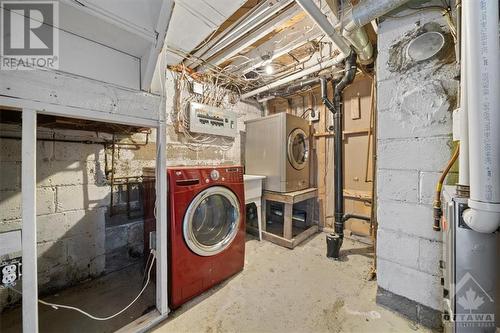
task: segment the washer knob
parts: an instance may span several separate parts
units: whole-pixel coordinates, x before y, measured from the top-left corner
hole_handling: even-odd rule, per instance
[[[211,179],[215,181],[219,179],[220,175],[219,171],[215,170],[212,170],[210,174]]]

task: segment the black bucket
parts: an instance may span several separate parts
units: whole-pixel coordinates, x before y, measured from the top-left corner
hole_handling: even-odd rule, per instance
[[[329,234],[326,236],[327,248],[327,257],[335,260],[339,260],[340,258],[340,249],[342,245],[343,241],[343,240],[339,235],[333,234]]]

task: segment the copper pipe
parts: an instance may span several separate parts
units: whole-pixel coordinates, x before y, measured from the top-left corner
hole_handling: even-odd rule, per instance
[[[436,186],[434,204],[433,202],[434,218],[434,222],[433,229],[436,231],[441,231],[440,221],[442,216],[441,199],[441,195],[442,189],[445,179],[453,165],[456,161],[459,155],[459,146],[458,144],[452,156],[441,175],[441,176]]]

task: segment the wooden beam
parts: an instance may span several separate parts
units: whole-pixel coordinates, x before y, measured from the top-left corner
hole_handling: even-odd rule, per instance
[[[157,253],[156,274],[157,272],[156,295],[156,306],[161,315],[169,313],[168,302],[168,250],[167,246],[168,238],[168,199],[167,195],[168,191],[167,174],[167,160],[166,156],[167,150],[167,129],[165,120],[162,119],[157,130],[157,146],[158,154],[156,164],[157,179],[156,196],[156,210],[158,214],[156,221]]]
[[[115,333],[140,333],[147,332],[151,331],[151,328],[157,325],[167,318],[167,315],[162,315],[156,309],[149,312],[130,323],[116,331]]]
[[[285,193],[269,191],[264,191],[262,198],[266,200],[292,204],[300,202],[316,197],[318,194],[317,188],[308,188],[308,189]]]
[[[37,238],[36,215],[36,140],[37,114],[35,110],[29,109],[23,109],[22,116],[22,255],[23,269],[22,282],[23,288],[22,305],[23,333],[38,333],[38,294],[37,271]]]
[[[147,55],[141,59],[141,89],[146,91],[150,89],[155,69],[157,65],[158,57],[162,55],[161,51],[163,47],[168,28],[174,8],[174,0],[163,0],[159,14],[159,18],[156,27],[157,34],[152,47]],[[162,71],[166,70],[162,67],[162,63],[160,60],[160,70]]]
[[[0,105],[3,107],[7,107],[27,109],[36,109],[41,114],[75,118],[96,121],[106,122],[132,126],[148,127],[149,128],[157,127],[157,121],[150,119],[141,118],[132,116],[109,113],[104,111],[99,111],[82,108],[77,108],[69,106],[32,101],[24,99],[20,99],[3,96],[0,96]]]
[[[325,181],[329,181],[326,178],[326,167],[327,163],[328,153],[326,149],[326,137],[319,137],[317,144],[316,154],[317,158],[317,180],[319,204],[319,224],[320,230],[327,225],[326,219],[327,197],[327,187]],[[329,112],[324,105],[313,105],[314,100],[311,94],[309,96],[309,103],[310,107],[317,107],[320,113],[321,111],[318,127],[318,132],[323,134],[326,130],[327,124],[327,112]]]
[[[361,128],[363,129],[351,130],[344,130],[343,133],[343,138],[344,140],[346,136],[350,136],[357,135],[366,134],[370,132],[370,129],[368,128]],[[314,136],[315,138],[328,137],[332,137],[334,136],[334,132],[332,131],[326,131],[328,132],[323,132],[315,133]]]
[[[293,236],[293,221],[292,223],[293,217],[293,204],[291,203],[285,203],[284,206],[284,212],[283,216],[284,220],[283,237],[288,240],[291,240]]]
[[[278,15],[272,20],[264,24],[253,32],[242,36],[242,37],[232,45],[222,50],[217,54],[210,56],[208,59],[204,58],[211,64],[218,65],[236,55],[240,52],[258,41],[291,19],[295,15],[299,13],[300,9],[296,6],[291,6]]]
[[[282,237],[266,231],[262,232],[263,239],[284,247],[291,249],[293,249],[293,241],[291,240],[286,239]]]
[[[43,113],[75,118],[92,120],[136,126],[158,127],[160,96],[143,92],[143,91],[127,89],[114,85],[63,73],[41,70],[17,71],[0,71],[0,105],[9,107],[34,109],[39,113]]]
[[[316,225],[312,225],[307,229],[296,236],[292,241],[292,246],[294,247],[310,237],[311,236],[318,232],[318,226]]]

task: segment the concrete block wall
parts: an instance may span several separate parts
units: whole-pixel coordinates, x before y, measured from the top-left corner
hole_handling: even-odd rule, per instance
[[[105,268],[105,217],[109,200],[110,188],[104,180],[104,150],[101,144],[79,144],[43,141],[37,141],[37,238],[39,291],[42,293],[61,288],[102,273]],[[0,184],[0,232],[21,229],[21,144],[21,140],[0,138],[0,172],[2,176]],[[54,136],[68,138],[74,140],[96,138],[94,134],[86,132],[56,131],[40,128],[37,135],[41,139],[47,139]],[[20,137],[20,126],[2,124],[0,130],[4,136]],[[0,308],[17,300],[17,296],[6,290],[0,290]],[[13,253],[9,257],[18,257],[21,253]]]
[[[131,221],[122,216],[117,219],[109,216],[111,190],[114,194],[114,205],[118,207],[126,205],[124,189],[117,185],[112,190],[105,176],[106,154],[110,164],[112,152],[101,144],[91,144],[43,141],[39,140],[37,146],[37,219],[39,291],[44,293],[63,288],[89,278],[118,269],[127,264],[127,255],[143,253],[143,224],[141,218]],[[183,141],[182,134],[176,132],[169,116],[167,156],[169,165],[213,165],[242,163],[242,140],[245,120],[261,116],[261,110],[258,105],[239,103],[232,110],[237,113],[239,134],[234,140],[229,150],[216,145],[208,145],[197,151],[188,148]],[[0,233],[21,229],[21,141],[13,139],[0,139],[0,224]],[[149,136],[149,144],[138,149],[132,149],[128,146],[115,146],[115,177],[141,176],[144,167],[154,167],[156,155],[155,130]],[[38,139],[57,138],[75,140],[111,141],[112,134],[70,130],[54,130],[46,128],[38,128]],[[19,298],[15,293],[2,289],[0,293],[0,313],[6,305],[15,303]],[[173,96],[175,92],[174,80],[167,81],[167,112],[170,116],[174,111]],[[20,126],[0,124],[0,131],[3,136],[20,137]],[[128,136],[119,136],[118,141],[144,143],[146,134],[135,134]],[[136,187],[132,196],[132,207],[139,206],[139,191]],[[22,255],[14,253],[1,259]],[[117,255],[121,260],[116,261]]]
[[[378,39],[377,82],[378,93],[377,102],[378,113],[377,146],[377,184],[378,210],[377,271],[379,291],[378,302],[428,326],[439,327],[442,293],[440,282],[439,260],[442,256],[442,234],[432,231],[433,218],[432,204],[435,184],[441,172],[451,155],[452,146],[451,135],[452,128],[451,114],[456,105],[457,82],[454,78],[457,72],[454,60],[453,44],[447,24],[438,11],[419,12],[404,10],[393,15],[406,15],[402,19],[386,18],[379,24]],[[439,31],[445,34],[447,47],[434,58],[418,63],[412,63],[406,56],[406,47],[411,39],[426,31]]]

